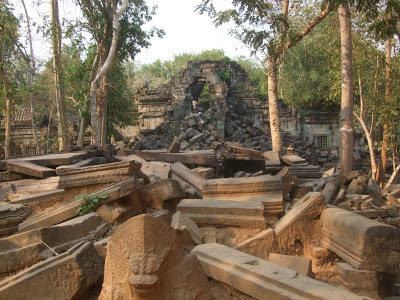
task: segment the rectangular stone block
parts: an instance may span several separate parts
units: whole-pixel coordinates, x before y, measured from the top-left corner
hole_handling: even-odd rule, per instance
[[[62,254],[52,257],[0,282],[0,299],[9,299],[18,300],[29,299],[33,300],[52,299],[81,299],[92,285],[102,276],[104,267],[104,261],[97,253],[92,243],[81,243]]]
[[[177,205],[177,210],[183,213],[190,218],[197,224],[203,226],[229,227],[252,228],[258,228],[263,229],[267,227],[263,215],[263,208],[262,204],[254,202],[243,202],[223,200],[210,200],[184,199]]]
[[[310,278],[302,275],[297,272],[278,265],[219,244],[206,244],[197,246],[192,250],[197,256],[207,276],[224,283],[248,295],[257,299],[325,299],[329,300],[336,299],[367,299],[369,298],[359,296],[344,290]]]
[[[373,297],[377,297],[377,291],[379,282],[378,277],[378,272],[374,271],[360,270],[355,269],[349,264],[345,262],[336,262],[336,271],[340,284],[348,290],[355,293],[366,295]]]
[[[49,177],[57,175],[56,174],[55,170],[47,167],[45,167],[28,162],[23,161],[19,161],[15,160],[17,161],[8,161],[6,164],[6,168],[9,172],[10,171],[39,178],[45,178]]]
[[[88,185],[102,184],[121,181],[127,179],[132,176],[138,176],[141,168],[141,164],[134,161],[129,161],[125,162],[121,162],[92,166],[84,167],[73,169],[64,169],[59,171],[58,174],[60,178],[58,188],[63,189]]]
[[[27,220],[19,225],[19,231],[21,232],[26,231],[37,228],[49,226],[59,223],[72,218],[77,215],[77,211],[84,200],[82,198],[78,198],[60,207]],[[115,184],[108,187],[97,192],[93,196],[107,193],[108,197],[104,199],[99,199],[100,205],[122,198],[128,195],[134,191],[139,188],[136,176]]]
[[[336,254],[357,269],[394,273],[399,272],[400,252],[400,230],[394,227],[387,225],[378,222],[339,208],[326,208],[321,216],[322,232],[321,244]]]
[[[282,155],[282,160],[287,164],[290,166],[307,165],[308,165],[307,161],[304,159],[296,155],[284,155],[283,157]]]
[[[58,189],[53,191],[36,194],[31,195],[19,198],[12,201],[12,202],[17,204],[32,205],[37,205],[43,208],[49,207],[50,206],[57,202],[61,202],[64,198],[65,190],[61,189]]]
[[[312,270],[311,259],[306,257],[295,256],[285,255],[274,253],[270,253],[268,257],[268,261],[293,270],[305,276],[313,278],[313,274]]]
[[[177,162],[172,164],[171,165],[172,178],[181,181],[183,181],[194,187],[197,192],[201,197],[202,195],[202,189],[204,181],[204,180],[199,174],[182,164],[182,163]]]

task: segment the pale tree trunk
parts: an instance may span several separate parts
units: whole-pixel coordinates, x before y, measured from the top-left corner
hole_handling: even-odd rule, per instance
[[[3,83],[3,87],[5,96],[6,110],[6,114],[5,135],[5,149],[4,147],[5,154],[5,158],[9,158],[10,156],[10,150],[11,130],[11,105],[10,100],[8,94],[9,90],[8,87],[8,83],[4,68],[3,62],[0,62],[0,75],[2,79]]]
[[[128,6],[128,0],[124,0],[122,5],[118,10],[116,6],[114,7],[113,22],[112,26],[113,28],[113,32],[111,46],[108,54],[106,59],[104,63],[97,74],[95,78],[91,83],[90,92],[90,106],[91,114],[92,136],[92,143],[98,145],[101,141],[100,129],[99,127],[97,111],[97,94],[99,86],[104,77],[110,69],[116,53],[119,31],[119,20],[121,16],[126,10]]]
[[[342,151],[341,156],[341,167],[343,175],[347,174],[352,170],[353,156],[354,133],[353,124],[353,83],[352,60],[352,42],[351,29],[350,12],[348,8],[340,4],[339,9],[338,8],[341,36],[341,50],[342,72],[341,110],[340,116],[341,126],[340,130],[342,135],[341,142]]]
[[[63,85],[63,81],[61,69],[61,26],[59,21],[58,4],[58,0],[51,0],[51,11],[52,33],[53,62],[53,74],[55,89],[55,96],[58,119],[59,146],[59,150],[66,149],[69,144],[68,137],[68,132],[66,124],[65,113],[65,105]]]
[[[278,102],[277,83],[277,68],[276,59],[273,55],[269,55],[267,59],[268,77],[268,98],[269,108],[270,128],[272,144],[272,151],[282,151],[282,143],[280,127],[279,106]]]
[[[390,178],[385,186],[385,189],[389,190],[390,187],[393,182],[398,174],[400,170],[400,163],[394,170]]]
[[[379,182],[377,182],[382,188],[385,181],[385,177],[387,165],[387,151],[389,147],[389,126],[387,118],[384,118],[383,131],[382,147],[381,154],[382,175],[379,179]],[[391,39],[386,39],[386,51],[385,65],[386,73],[385,96],[385,100],[387,106],[390,103],[391,97],[391,49],[392,51],[391,43]]]
[[[29,69],[28,83],[30,91],[29,94],[31,110],[32,118],[32,124],[34,140],[37,147],[37,150],[38,154],[41,154],[41,147],[38,138],[37,134],[37,130],[34,118],[34,104],[33,87],[33,83],[35,71],[35,63],[33,50],[32,37],[30,23],[30,21],[24,0],[22,0],[22,2],[25,13],[27,24],[30,53],[31,56],[29,62]]]
[[[281,21],[282,31],[279,37],[279,40],[276,46],[268,49],[267,65],[268,71],[268,90],[269,112],[271,136],[273,151],[282,151],[282,142],[280,128],[279,110],[277,84],[277,73],[280,56],[287,50],[303,39],[308,33],[328,15],[332,8],[328,5],[322,12],[303,27],[293,39],[288,39],[287,36],[288,26],[286,21],[287,19],[289,7],[289,0],[284,0],[282,6],[282,23]]]
[[[367,127],[363,118],[363,108],[364,104],[363,97],[362,83],[360,73],[359,75],[359,80],[360,100],[360,116],[358,116],[353,112],[354,116],[358,119],[361,124],[365,134],[368,143],[370,154],[371,165],[372,177],[375,181],[376,180],[377,174],[377,169],[374,150],[373,142],[372,137]]]

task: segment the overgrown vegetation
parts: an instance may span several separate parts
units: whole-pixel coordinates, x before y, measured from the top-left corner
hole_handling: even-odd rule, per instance
[[[89,193],[91,194],[84,194],[78,195],[74,198],[75,200],[80,199],[84,200],[77,211],[77,215],[82,216],[92,212],[96,211],[99,205],[99,199],[104,199],[108,197],[108,195],[103,193],[104,194]]]

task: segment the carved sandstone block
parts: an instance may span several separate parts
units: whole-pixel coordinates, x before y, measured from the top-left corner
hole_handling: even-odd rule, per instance
[[[191,254],[185,256],[175,230],[161,220],[145,215],[141,215],[130,219],[118,228],[108,241],[103,285],[99,300],[113,300],[146,299],[155,300],[159,299],[172,300],[199,299],[213,299],[208,286],[208,282],[195,255]]]
[[[32,212],[29,208],[23,205],[19,204],[12,204],[0,203],[0,236],[10,234],[18,231],[18,225],[25,220],[25,218]]]
[[[72,169],[67,169],[59,170],[58,174],[60,178],[58,188],[63,189],[88,185],[103,184],[113,182],[118,182],[127,179],[132,176],[138,176],[141,166],[141,164],[134,161],[130,161],[126,162],[122,162],[112,163],[101,165],[91,166]]]
[[[400,230],[394,227],[377,222],[339,208],[328,208],[321,214],[322,234],[321,244],[342,258],[354,267],[358,269],[393,273],[397,273],[399,269],[400,253]]]

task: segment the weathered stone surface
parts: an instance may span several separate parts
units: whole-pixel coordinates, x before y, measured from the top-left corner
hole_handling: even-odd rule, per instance
[[[308,164],[306,160],[296,155],[286,155],[282,156],[282,161],[283,161],[290,166],[305,165],[307,165]]]
[[[133,192],[127,196],[122,199],[110,202],[99,207],[96,212],[103,220],[110,224],[117,225],[121,224],[130,218],[143,213],[146,208],[146,203],[141,192]]]
[[[126,162],[122,162],[112,163],[101,165],[91,166],[73,169],[65,169],[58,172],[60,177],[58,189],[62,189],[87,185],[110,183],[111,182],[118,182],[127,179],[132,176],[138,176],[141,166],[141,164],[134,161],[130,161]]]
[[[400,230],[391,226],[386,225],[349,212],[339,208],[328,208],[321,214],[322,234],[321,244],[358,269],[394,273],[398,272],[399,268],[400,254]]]
[[[262,152],[257,150],[240,147],[236,146],[232,143],[228,142],[225,142],[224,145],[227,148],[230,153],[234,153],[238,158],[244,157],[248,157],[251,159],[264,159],[264,156]]]
[[[12,204],[0,203],[0,236],[10,234],[18,231],[18,225],[26,219],[31,212],[29,208],[23,205],[19,204]]]
[[[280,177],[281,177],[282,185],[282,192],[284,199],[289,199],[290,201],[290,194],[296,187],[298,183],[298,178],[292,174],[292,172],[286,167],[285,167],[276,175]]]
[[[56,189],[56,190],[48,192],[40,193],[27,196],[23,197],[21,197],[12,201],[13,204],[21,204],[26,205],[29,207],[33,206],[37,206],[41,208],[42,209],[53,206],[55,203],[63,201],[65,193],[65,190],[61,189]]]
[[[104,263],[102,258],[98,256],[96,251],[92,243],[82,243],[75,246],[66,252],[57,256],[50,258],[0,282],[0,299],[12,299],[16,300],[23,299],[81,299],[88,289],[99,280],[103,272]]]
[[[145,151],[136,151],[133,153],[147,161],[162,161],[166,162],[171,163],[179,162],[183,164],[190,164],[204,166],[208,166],[213,167],[220,166],[221,162],[217,161],[215,153],[213,150],[209,151],[208,150],[198,151],[194,151],[182,153],[167,153],[162,150],[147,150]]]
[[[178,163],[173,163],[171,166],[172,178],[181,181],[188,183],[190,186],[194,187],[197,193],[201,196],[203,195],[202,193],[202,189],[204,181],[204,178],[194,171],[190,169],[181,163],[177,162]]]
[[[91,241],[103,235],[109,227],[107,224],[103,224],[101,218],[95,213],[90,214],[73,219],[52,227],[47,227],[33,230],[11,236],[6,238],[0,239],[0,273],[6,273],[30,266],[37,262],[45,259],[57,253],[61,253],[73,246],[83,241]],[[48,247],[51,247],[51,251]]]
[[[245,228],[255,228],[266,229],[266,224],[263,215],[264,209],[262,203],[252,202],[221,200],[210,200],[184,199],[177,205],[177,210],[183,213],[199,225],[206,226],[226,227],[227,226]]]
[[[365,299],[365,297],[361,297],[344,290],[310,278],[302,275],[297,272],[275,264],[219,244],[203,244],[195,247],[192,251],[197,255],[206,274],[208,276],[224,283],[256,299],[344,299]]]
[[[173,179],[165,179],[146,185],[142,190],[142,194],[144,199],[148,204],[152,208],[161,209],[163,208],[168,209],[173,209],[181,199],[185,197],[185,193],[182,188],[178,181]]]
[[[89,166],[89,165],[94,164],[94,158],[88,158],[77,162],[73,164],[67,165],[62,165],[56,168],[56,173],[58,176],[58,174],[60,170],[69,169],[75,169],[77,168]]]
[[[6,165],[6,169],[9,171],[26,175],[39,178],[45,178],[49,177],[57,175],[56,174],[55,170],[47,167],[45,167],[28,162],[22,161],[13,160],[11,161],[7,161]]]
[[[275,242],[275,231],[271,228],[267,228],[269,229],[264,230],[252,237],[243,241],[236,245],[235,249],[252,255],[267,260],[269,255],[273,250]]]
[[[190,250],[196,245],[202,244],[202,240],[203,238],[202,234],[200,230],[194,221],[184,214],[179,211],[172,216],[171,227],[175,229],[182,244]]]
[[[341,182],[337,176],[332,176],[325,178],[326,183],[322,192],[325,198],[325,201],[330,204],[332,203],[338,193],[341,186]]]
[[[374,205],[381,206],[383,202],[381,189],[380,188],[376,182],[376,181],[371,178],[370,178],[368,182],[368,194],[372,197],[373,201],[372,201]]]
[[[279,176],[263,175],[264,176],[250,177],[213,179],[204,181],[203,188],[203,199],[243,201],[250,201],[261,202],[264,206],[264,214],[269,225],[275,223],[283,213],[283,198],[281,188],[281,179]]]
[[[84,200],[82,198],[78,198],[60,207],[27,220],[19,225],[19,231],[21,232],[37,228],[42,227],[50,226],[61,222],[76,216],[77,211]],[[120,199],[128,195],[139,188],[136,176],[126,180],[112,185],[95,193],[94,192],[94,196],[107,193],[108,197],[104,199],[99,199],[100,205],[105,204],[112,201]]]
[[[0,172],[0,182],[9,181],[11,181],[23,179],[23,174],[16,173],[7,171],[3,171],[5,172]]]
[[[200,175],[203,179],[213,179],[215,176],[215,169],[210,167],[198,167],[194,169],[191,170],[193,171]]]
[[[338,278],[339,284],[347,290],[360,295],[365,295],[376,299],[381,297],[378,294],[378,289],[382,283],[380,282],[378,272],[374,271],[362,270],[358,270],[354,268],[349,264],[343,261],[336,263],[336,273]]]
[[[179,153],[181,147],[180,142],[180,141],[179,137],[175,136],[172,141],[167,151],[169,153]]]
[[[265,162],[265,167],[280,167],[281,165],[281,164],[278,151],[267,151],[269,152],[264,152],[263,154]]]
[[[132,299],[150,299],[154,300],[161,299],[169,300],[200,299],[213,299],[208,286],[208,282],[195,255],[191,254],[185,255],[182,250],[179,240],[174,229],[162,221],[145,215],[140,215],[129,220],[117,229],[108,242],[103,287],[99,299],[103,300]]]
[[[268,261],[293,270],[305,276],[313,278],[313,274],[312,270],[311,259],[307,258],[308,257],[293,256],[285,255],[274,253],[270,253],[268,257]]]

